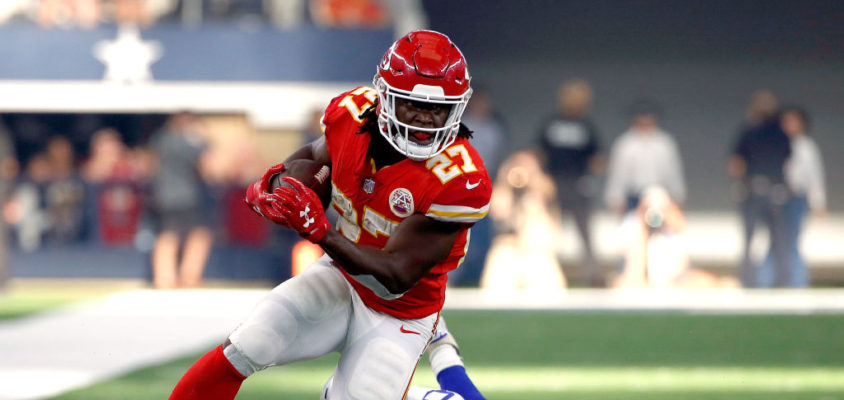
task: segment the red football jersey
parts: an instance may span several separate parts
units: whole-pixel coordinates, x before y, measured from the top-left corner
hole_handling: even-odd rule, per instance
[[[459,234],[448,256],[437,264],[409,291],[400,296],[374,291],[383,288],[372,276],[343,273],[368,307],[399,318],[414,319],[423,317],[439,311],[443,305],[448,272],[458,267],[464,258],[469,238],[469,228],[488,213],[492,184],[481,158],[468,140],[459,138],[443,152],[425,161],[404,160],[376,171],[367,151],[371,138],[369,134],[357,134],[362,122],[359,117],[377,98],[376,90],[366,87],[361,87],[334,98],[326,110],[323,119],[324,132],[332,164],[332,205],[340,214],[336,227],[345,237],[359,244],[383,249],[391,234],[404,219],[414,214],[422,214],[438,220],[464,224],[464,228]]]

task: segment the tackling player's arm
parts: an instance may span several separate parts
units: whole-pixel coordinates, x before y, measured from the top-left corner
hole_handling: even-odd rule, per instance
[[[401,294],[413,287],[427,272],[448,255],[458,235],[462,228],[461,224],[438,221],[417,213],[403,220],[388,240],[384,248],[380,249],[357,244],[347,239],[338,230],[330,230],[318,243],[329,256],[347,272],[354,275],[365,274],[371,275],[393,294]]]

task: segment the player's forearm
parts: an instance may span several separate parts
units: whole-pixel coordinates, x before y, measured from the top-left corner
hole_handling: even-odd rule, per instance
[[[300,148],[285,159],[283,163],[287,164],[294,160],[303,159],[314,160],[314,153],[312,148],[310,144],[308,144]]]
[[[339,231],[330,230],[319,243],[323,250],[343,269],[351,275],[371,275],[392,294],[406,293],[422,276],[413,272],[414,268],[410,268],[407,261],[398,254],[392,253],[375,248],[357,244],[345,238]]]
[[[297,150],[285,159],[284,162],[286,164],[294,160],[303,159],[313,160],[325,164],[330,164],[331,162],[324,136],[312,142],[306,144]]]

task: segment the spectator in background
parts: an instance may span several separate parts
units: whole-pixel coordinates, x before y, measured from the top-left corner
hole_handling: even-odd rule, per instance
[[[759,129],[766,123],[770,123],[770,121],[776,114],[778,106],[778,102],[776,96],[771,92],[767,90],[758,90],[752,94],[751,98],[746,111],[745,120],[739,129],[738,138],[745,136],[754,131]],[[727,170],[729,177],[737,179],[743,178],[747,168],[746,161],[741,157],[732,153],[728,161]]]
[[[785,209],[790,196],[788,187],[785,183],[784,166],[791,153],[791,146],[788,136],[783,132],[775,115],[776,109],[776,99],[769,91],[759,91],[753,94],[748,110],[747,122],[741,129],[728,162],[728,174],[738,182],[740,207],[744,226],[743,245],[743,253],[739,271],[740,280],[745,287],[758,287],[764,283],[759,275],[759,270],[751,258],[751,242],[757,223],[762,222],[768,229],[770,241],[769,246],[775,271],[785,271],[789,269],[791,254],[788,244],[788,232]]]
[[[506,137],[504,125],[494,109],[489,93],[483,89],[476,88],[461,121],[475,133],[471,140],[472,144],[481,156],[493,182],[502,156],[502,149],[506,147]],[[475,224],[472,228],[468,251],[461,267],[452,271],[449,276],[449,282],[455,285],[474,286],[478,284],[484,267],[494,234],[494,224],[490,218],[485,218]]]
[[[114,22],[118,25],[135,25],[144,27],[152,25],[158,16],[175,8],[175,2],[170,0],[112,0],[112,6]]]
[[[89,213],[94,216],[95,227],[99,240],[108,245],[126,245],[131,244],[138,228],[143,206],[143,186],[150,174],[149,162],[145,161],[144,150],[131,150],[127,148],[119,132],[112,128],[103,128],[94,133],[90,145],[90,157],[82,167],[83,176],[89,186],[89,191],[92,195],[89,201]]]
[[[666,189],[672,201],[680,205],[685,201],[686,189],[680,155],[674,138],[659,127],[657,106],[649,101],[641,100],[634,103],[631,108],[631,127],[613,143],[610,154],[605,194],[606,205],[612,211],[619,214],[637,209],[640,194],[649,186],[660,186]]]
[[[96,183],[102,183],[109,180],[122,178],[131,174],[131,166],[127,148],[120,134],[116,129],[109,127],[105,127],[96,131],[92,136],[89,147],[89,158],[82,164],[82,176],[86,181]]]
[[[563,290],[566,286],[566,280],[557,260],[556,249],[558,230],[556,214],[557,208],[553,206],[555,196],[553,181],[542,170],[538,159],[533,152],[521,151],[514,154],[503,162],[494,184],[490,207],[490,216],[495,222],[499,232],[493,241],[481,279],[481,287],[486,290],[502,292],[517,290],[539,290],[533,293],[543,294],[548,290]]]
[[[46,153],[52,165],[54,177],[63,178],[77,174],[76,163],[76,158],[72,143],[66,136],[53,136],[47,141]]]
[[[158,170],[152,181],[152,197],[160,222],[160,231],[156,239],[152,256],[153,272],[153,283],[156,288],[167,289],[179,287],[196,287],[201,285],[203,272],[212,244],[212,234],[206,222],[209,218],[203,207],[204,185],[200,172],[202,157],[208,146],[201,132],[201,122],[197,116],[186,112],[182,112],[171,117],[164,129],[156,134],[152,141],[152,146],[158,158]],[[182,255],[179,260],[180,246]]]
[[[16,184],[15,190],[6,211],[6,216],[10,223],[14,225],[18,246],[25,251],[35,251],[42,245],[43,237],[50,225],[45,205],[45,193],[52,174],[50,160],[44,152],[31,156],[22,175]]]
[[[538,151],[543,155],[545,168],[555,180],[557,199],[561,212],[570,212],[574,219],[578,233],[581,239],[584,265],[589,269],[589,282],[591,286],[604,286],[604,280],[599,270],[595,259],[589,226],[594,183],[593,174],[600,173],[602,160],[599,154],[599,142],[597,129],[587,115],[591,107],[593,98],[591,86],[583,79],[573,79],[565,82],[559,87],[557,98],[557,111],[551,115],[542,123],[539,134]]]
[[[232,168],[227,174],[227,179],[223,182],[222,197],[221,203],[223,211],[223,221],[225,228],[224,232],[227,243],[232,244],[254,246],[261,246],[265,245],[271,233],[273,226],[267,223],[249,208],[244,206],[243,197],[248,185],[246,181],[253,181],[257,164],[262,170],[264,165],[255,161],[262,159],[253,145],[242,145],[239,149],[233,150],[238,152],[237,163],[232,164]],[[321,249],[317,246],[320,253],[317,257],[322,254]],[[296,240],[301,239],[295,235]],[[309,244],[310,242],[302,241]]]
[[[685,244],[685,235],[686,222],[683,212],[662,187],[652,186],[645,189],[641,196],[641,200],[634,212],[627,213],[619,230],[624,256],[623,271],[612,281],[612,288],[695,288],[725,286],[736,286],[732,279],[720,279],[709,273],[698,269],[691,268]]]
[[[7,203],[11,189],[11,184],[17,174],[19,169],[13,140],[9,132],[0,120],[0,202],[3,206],[3,214],[0,218],[0,292],[7,285],[10,274],[7,261],[8,247],[8,231],[7,227],[8,209]]]
[[[72,144],[68,138],[63,136],[52,136],[47,143],[46,155],[51,166],[51,177],[46,188],[45,201],[50,227],[48,233],[48,238],[52,243],[67,244],[83,240],[86,233],[85,227],[85,188],[76,167],[76,159]]]
[[[178,2],[177,0],[39,0],[37,4],[37,21],[43,28],[69,28],[80,27],[86,29],[93,29],[103,22],[112,22],[118,25],[149,26],[159,17],[174,10]]]
[[[6,219],[14,225],[20,247],[27,251],[34,251],[46,243],[64,245],[82,240],[86,232],[84,203],[85,195],[84,185],[77,172],[74,153],[70,142],[65,136],[53,136],[48,140],[45,151],[34,154],[28,162],[26,171],[18,183],[6,212]]]
[[[42,0],[38,3],[37,12],[37,20],[40,26],[47,28],[52,28],[56,27],[65,28],[69,28],[77,26],[87,29],[93,29],[98,25],[102,16],[102,0]]]
[[[270,20],[277,28],[286,30],[298,28],[302,23],[304,19],[306,6],[306,0],[264,0],[264,11],[268,16]]]
[[[319,26],[337,28],[374,29],[386,27],[390,21],[390,16],[388,11],[380,1],[376,0],[310,0],[310,8],[313,21]]]
[[[411,31],[425,29],[428,23],[421,0],[309,0],[309,6],[312,18],[316,25],[324,27],[360,29],[378,29],[387,27],[392,24],[396,39]],[[290,5],[287,9],[296,9]]]
[[[491,178],[495,178],[502,156],[503,150],[507,145],[507,138],[505,126],[500,116],[496,111],[488,91],[482,88],[475,88],[465,114],[462,120],[472,131],[478,133],[472,137],[472,144],[484,160],[484,164],[490,172]]]
[[[799,107],[785,107],[779,114],[780,127],[790,140],[792,152],[785,165],[785,179],[792,195],[785,207],[787,238],[786,245],[790,252],[789,263],[775,263],[777,252],[769,251],[759,271],[760,286],[807,287],[810,281],[808,270],[799,250],[800,236],[806,214],[810,211],[815,216],[822,217],[826,215],[826,197],[823,164],[820,152],[814,140],[807,135],[809,124],[808,112]],[[785,270],[777,270],[776,266],[789,268]]]

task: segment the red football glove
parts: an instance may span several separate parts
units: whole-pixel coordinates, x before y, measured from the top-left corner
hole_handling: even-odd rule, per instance
[[[304,238],[314,243],[318,243],[324,236],[331,226],[326,217],[320,199],[313,190],[307,187],[299,180],[288,176],[281,179],[293,187],[279,187],[274,190],[273,195],[277,200],[270,204],[278,212],[285,217],[289,227],[295,230]]]
[[[268,190],[270,186],[270,180],[276,175],[284,171],[285,167],[283,163],[269,168],[261,178],[247,188],[245,202],[251,209],[260,215],[280,225],[287,226],[287,221],[284,216],[271,206],[277,200]]]

